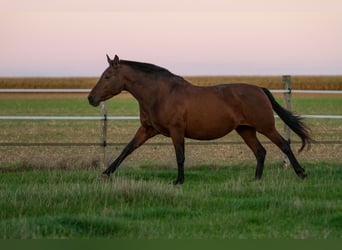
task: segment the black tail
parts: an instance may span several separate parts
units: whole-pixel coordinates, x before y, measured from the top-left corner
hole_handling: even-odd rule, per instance
[[[315,141],[310,137],[310,129],[302,122],[302,118],[285,109],[277,103],[273,96],[269,90],[265,88],[261,88],[267,96],[270,101],[272,105],[273,109],[291,130],[295,133],[301,138],[302,144],[301,149],[300,147],[299,152],[301,152],[307,144],[310,144]]]

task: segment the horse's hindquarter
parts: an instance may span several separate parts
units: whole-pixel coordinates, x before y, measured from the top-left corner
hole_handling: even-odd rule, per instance
[[[239,120],[239,125],[245,125],[256,128],[257,131],[261,132],[270,129],[274,127],[274,119],[272,106],[268,98],[265,94],[262,89],[256,86],[247,84],[234,84],[230,85],[227,85],[228,92],[234,96],[235,103],[239,103],[239,108],[235,110],[235,114]]]
[[[186,136],[190,138],[204,140],[220,138],[233,130],[240,125],[245,125],[254,127],[259,131],[274,123],[273,113],[272,108],[267,98],[264,94],[261,89],[255,86],[243,84],[234,84],[230,85],[223,85],[212,87],[195,87],[194,91],[189,92],[186,102]]]

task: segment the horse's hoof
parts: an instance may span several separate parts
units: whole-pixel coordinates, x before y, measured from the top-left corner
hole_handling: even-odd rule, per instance
[[[307,179],[307,174],[304,172],[300,174],[300,177],[304,180],[306,177]]]
[[[261,176],[255,176],[254,180],[252,181],[256,182],[261,181]]]
[[[184,180],[180,180],[178,179],[172,182],[174,186],[175,185],[182,184],[184,183]]]
[[[108,181],[109,179],[109,175],[105,174],[102,174],[100,177],[101,180],[104,181]]]

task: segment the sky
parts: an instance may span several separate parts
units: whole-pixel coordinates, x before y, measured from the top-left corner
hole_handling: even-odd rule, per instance
[[[107,66],[106,53],[112,57],[116,54],[122,59],[153,63],[168,69],[175,74],[186,76],[199,75],[342,75],[342,1],[338,0],[162,0],[57,0],[0,0],[0,76],[20,77],[59,76],[99,76]]]

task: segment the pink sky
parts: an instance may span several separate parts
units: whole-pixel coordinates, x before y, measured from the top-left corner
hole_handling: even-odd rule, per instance
[[[239,0],[204,0],[162,1],[158,0],[122,1],[98,0],[94,1],[70,0],[49,1],[43,0],[0,0],[0,29],[1,33],[0,48],[0,76],[99,76],[107,65],[105,54],[109,53],[113,57],[115,53],[123,59],[150,62],[164,67],[179,75],[258,75],[307,74],[342,74],[342,0]]]

